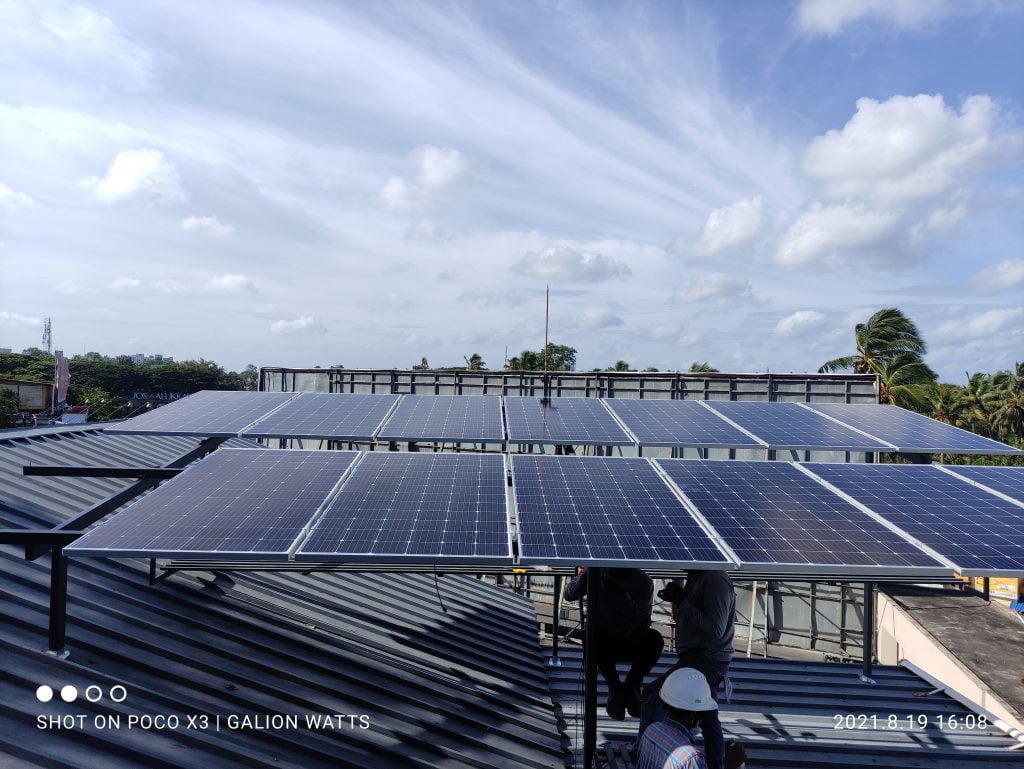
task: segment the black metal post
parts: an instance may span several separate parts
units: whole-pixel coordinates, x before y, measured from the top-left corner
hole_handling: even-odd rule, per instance
[[[51,555],[51,574],[49,620],[49,637],[48,648],[51,653],[61,653],[65,647],[66,637],[67,574],[67,560],[62,547],[52,548]]]
[[[597,635],[592,608],[600,598],[599,594],[602,575],[602,568],[589,568],[587,577],[586,611],[586,629],[584,649],[585,682],[584,695],[584,769],[593,769],[596,763],[597,723],[597,669],[595,653],[597,641]]]
[[[562,579],[561,575],[555,575],[553,579],[554,581],[554,588],[552,606],[552,653],[551,664],[558,664],[558,659],[560,628],[560,612],[562,585]]]
[[[982,596],[985,601],[990,601],[990,577],[983,577],[983,583]]]
[[[875,683],[872,679],[874,625],[874,583],[865,581],[863,599],[863,635],[862,639],[863,649],[863,662],[861,678],[864,682]]]

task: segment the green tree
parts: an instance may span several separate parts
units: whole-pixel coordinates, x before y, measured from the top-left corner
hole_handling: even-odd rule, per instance
[[[128,409],[127,405],[123,398],[116,397],[100,388],[94,387],[80,390],[80,404],[89,406],[89,421],[104,421],[122,418],[127,415]]]
[[[926,345],[916,325],[897,308],[884,308],[874,313],[866,323],[855,324],[855,335],[856,353],[833,359],[822,365],[818,371],[823,373],[851,369],[856,373],[877,373],[884,363],[895,359],[902,354],[910,354],[921,358],[926,352]]]
[[[240,374],[242,389],[253,391],[257,390],[259,385],[259,369],[253,364],[248,364]]]
[[[422,357],[420,363],[412,365],[412,370],[429,370],[431,367],[426,357]]]
[[[15,426],[19,423],[20,405],[17,393],[10,389],[4,387],[0,387],[0,427],[11,427]]]
[[[937,383],[925,388],[928,400],[928,409],[933,419],[955,426],[960,420],[960,394],[961,388],[955,385],[944,383]]]
[[[879,403],[892,404],[918,411],[927,412],[930,406],[929,389],[936,379],[935,373],[917,356],[911,353],[901,353],[893,358],[883,361],[877,371],[879,378]]]
[[[623,360],[618,360],[614,365],[606,369],[608,371],[623,372],[627,372],[632,370],[629,363]]]
[[[702,362],[698,362],[694,361],[690,366],[688,370],[689,373],[719,373],[718,369],[711,366],[709,362],[706,361]]]
[[[486,370],[486,364],[478,353],[474,353],[465,359],[466,363],[466,367],[468,370],[475,371]]]
[[[968,374],[967,384],[960,392],[959,404],[960,424],[973,432],[982,433],[991,433],[990,414],[990,406],[993,400],[993,379],[990,374],[980,373]]]
[[[547,348],[548,352],[547,367],[549,371],[575,371],[577,350],[571,346],[549,343]],[[506,365],[506,370],[538,371],[545,369],[543,347],[541,351],[524,350],[520,355],[509,359]]]
[[[659,372],[659,369],[655,367],[648,367],[644,369],[645,374],[646,373],[654,373]]]
[[[991,425],[999,436],[1007,440],[1024,438],[1024,363],[1017,363],[1013,371],[1000,371],[993,375],[987,404],[989,411]]]

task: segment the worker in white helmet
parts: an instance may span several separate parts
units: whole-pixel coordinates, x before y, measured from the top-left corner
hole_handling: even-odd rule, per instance
[[[666,714],[663,720],[653,723],[647,727],[640,739],[639,750],[635,760],[635,769],[709,769],[704,755],[694,744],[692,732],[707,712],[718,708],[704,674],[693,668],[677,668],[665,680],[660,691],[660,697],[664,704]]]

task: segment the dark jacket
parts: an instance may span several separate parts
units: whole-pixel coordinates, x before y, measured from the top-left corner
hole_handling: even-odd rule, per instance
[[[589,610],[596,631],[606,638],[624,638],[634,631],[650,628],[654,588],[651,578],[640,569],[618,569],[604,568],[597,602]],[[564,597],[566,601],[576,601],[587,595],[589,570],[584,570],[570,581],[565,590]]]
[[[727,662],[732,659],[735,615],[735,591],[733,583],[725,571],[689,571],[683,589],[684,598],[677,606],[676,649],[678,653],[694,653],[711,660]]]

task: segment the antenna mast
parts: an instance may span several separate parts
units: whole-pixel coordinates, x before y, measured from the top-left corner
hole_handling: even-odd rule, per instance
[[[43,321],[43,332],[42,341],[48,355],[52,353],[52,335],[51,318],[46,316]]]

